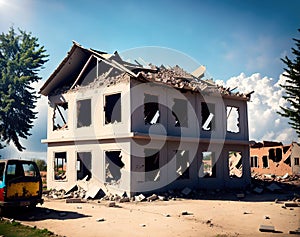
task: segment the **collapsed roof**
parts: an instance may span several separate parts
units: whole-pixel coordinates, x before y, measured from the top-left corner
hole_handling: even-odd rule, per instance
[[[82,87],[93,87],[116,83],[127,76],[141,82],[150,82],[170,86],[177,89],[205,93],[219,93],[223,96],[232,96],[240,99],[249,100],[252,93],[244,94],[238,92],[233,94],[234,89],[226,88],[216,85],[210,80],[206,80],[200,79],[204,77],[205,67],[201,66],[191,73],[185,71],[177,65],[173,67],[167,67],[163,65],[157,66],[151,64],[144,66],[137,62],[134,64],[123,60],[117,52],[110,54],[100,51],[92,49],[86,49],[79,44],[73,41],[73,45],[67,55],[40,89],[39,93],[46,96],[55,94],[64,93],[71,90],[77,90]],[[83,77],[87,78],[92,70],[97,70],[89,79],[83,81]]]

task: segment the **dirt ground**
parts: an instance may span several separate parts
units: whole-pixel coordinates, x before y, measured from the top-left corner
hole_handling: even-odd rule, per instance
[[[10,218],[14,216],[16,220],[41,228],[46,228],[56,234],[69,237],[78,236],[92,237],[93,236],[111,236],[115,237],[122,236],[154,236],[158,237],[163,236],[175,236],[173,237],[186,236],[194,237],[203,236],[288,236],[290,230],[295,230],[300,227],[300,207],[291,207],[283,208],[283,202],[277,203],[273,201],[246,201],[218,200],[195,200],[179,199],[167,201],[141,202],[116,203],[117,207],[107,207],[108,201],[90,201],[86,203],[68,203],[64,200],[52,200],[48,199],[43,205],[38,207],[35,211],[7,214]],[[259,231],[259,225],[270,225],[274,226],[277,233],[263,233]],[[187,212],[189,215],[183,215],[182,212]]]

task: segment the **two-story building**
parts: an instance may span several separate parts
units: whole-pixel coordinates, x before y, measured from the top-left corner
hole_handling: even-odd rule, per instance
[[[242,94],[216,85],[211,81],[203,80],[203,67],[199,67],[194,73],[188,73],[178,66],[170,67],[134,64],[122,60],[117,52],[112,55],[83,47],[74,42],[71,50],[41,88],[40,93],[48,98],[48,119],[47,138],[41,141],[48,144],[47,159],[47,188],[66,189],[75,184],[78,179],[95,180],[118,192],[125,192],[129,195],[184,187],[209,189],[229,187],[234,188],[242,188],[250,183],[249,145],[247,106],[251,94]]]

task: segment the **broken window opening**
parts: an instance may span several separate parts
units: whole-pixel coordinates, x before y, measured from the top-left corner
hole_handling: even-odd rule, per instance
[[[187,105],[187,101],[182,99],[174,99],[174,104],[172,108],[172,113],[175,119],[175,127],[188,127],[188,116]]]
[[[229,177],[232,178],[236,177],[237,178],[241,178],[243,174],[242,157],[242,153],[237,151],[229,151],[229,171]]]
[[[251,167],[258,167],[258,157],[256,156],[251,156],[250,159],[250,163]]]
[[[214,130],[215,122],[215,116],[214,118],[215,112],[215,106],[214,104],[202,102],[201,105],[202,126],[202,129],[206,131],[210,131]]]
[[[263,164],[263,168],[268,168],[269,167],[268,162],[268,157],[267,156],[263,156],[262,158]]]
[[[68,127],[67,123],[68,113],[68,103],[61,103],[59,104],[55,104],[53,118],[53,131],[62,130],[67,128]]]
[[[150,125],[156,124],[160,122],[160,114],[158,100],[158,96],[146,94],[144,94],[144,119],[145,125],[151,124]]]
[[[55,152],[54,155],[54,179],[57,180],[66,180],[66,176],[67,160],[67,153],[65,152]]]
[[[159,155],[159,150],[153,149],[146,149],[144,150],[145,158],[145,182],[150,181],[159,181],[160,179],[160,174]]]
[[[190,177],[189,170],[190,166],[189,157],[189,151],[187,150],[177,150],[176,153],[176,172],[179,180],[180,179],[189,179]]]
[[[92,175],[91,171],[92,161],[92,153],[90,152],[78,152],[77,155],[77,180],[80,180],[85,178],[86,177],[87,177],[87,181],[91,179]]]
[[[214,156],[214,153],[209,151],[204,151],[206,152],[202,152],[202,166],[201,164],[203,171],[203,178],[215,178],[216,176],[216,164]]]
[[[239,125],[239,108],[231,106],[227,106],[227,132],[235,133],[239,133],[240,132]]]
[[[270,159],[274,162],[280,162],[282,159],[282,150],[281,148],[277,148],[275,149],[269,149],[269,159]]]
[[[114,94],[105,96],[105,104],[104,108],[105,114],[105,124],[113,123],[117,122],[121,122],[121,93],[118,93]]]
[[[299,164],[299,157],[294,157],[294,165],[295,165],[299,166],[300,162]]]
[[[285,154],[290,148],[290,146],[283,146],[283,153]]]
[[[86,127],[90,126],[91,124],[91,99],[84,99],[86,100],[81,100],[77,101],[77,128]]]
[[[291,168],[291,156],[288,156],[284,161],[284,163],[290,166]]]
[[[106,151],[105,154],[105,181],[109,183],[116,183],[120,181],[121,177],[121,169],[126,165],[122,162],[122,158],[121,151]]]

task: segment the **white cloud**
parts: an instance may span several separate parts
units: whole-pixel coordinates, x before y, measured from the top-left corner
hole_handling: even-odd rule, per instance
[[[281,74],[278,81],[274,85],[273,78],[263,77],[258,73],[252,75],[248,77],[242,72],[239,76],[230,78],[225,84],[223,81],[217,81],[218,84],[233,88],[237,86],[240,92],[248,92],[255,91],[251,96],[251,100],[248,104],[249,131],[251,140],[258,140],[256,141],[269,140],[280,141],[285,144],[289,144],[293,141],[300,141],[296,134],[295,130],[291,128],[288,123],[288,119],[281,116],[276,112],[281,110],[279,106],[285,106],[286,102],[282,97],[285,93],[284,89],[279,84],[286,84],[286,78]]]

